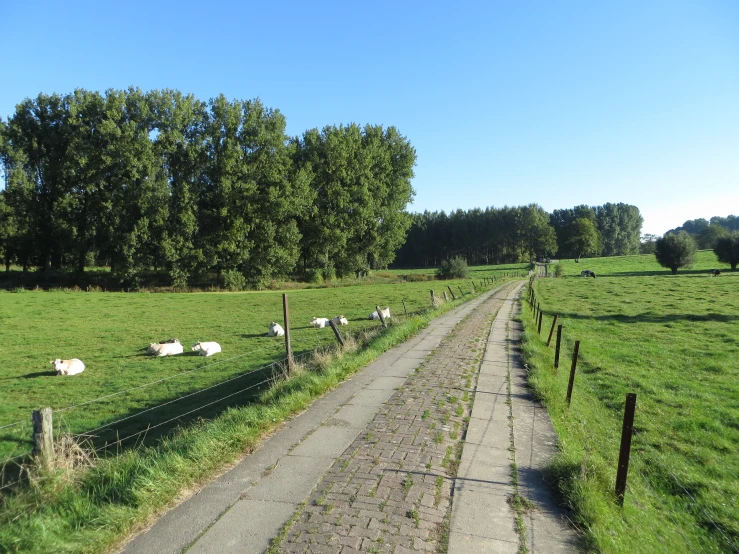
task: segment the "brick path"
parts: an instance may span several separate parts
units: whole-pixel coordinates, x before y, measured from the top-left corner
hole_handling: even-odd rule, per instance
[[[366,429],[333,465],[293,520],[286,534],[275,550],[287,553],[313,553],[390,552],[398,554],[421,551],[438,552],[445,538],[447,526],[446,520],[451,504],[451,489],[469,416],[476,373],[481,361],[491,322],[510,288],[504,287],[463,320],[383,407]]]

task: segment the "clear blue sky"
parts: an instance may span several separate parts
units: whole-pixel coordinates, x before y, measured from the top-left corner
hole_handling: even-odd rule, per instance
[[[172,88],[207,99],[222,93],[231,98],[257,98],[286,115],[289,135],[297,135],[310,128],[350,122],[395,125],[417,149],[414,211],[538,203],[547,210],[619,201],[639,206],[645,219],[643,232],[661,234],[689,219],[739,213],[739,2],[732,0],[564,1],[406,2],[402,1],[196,2],[185,1],[67,2],[0,0],[0,116],[6,118],[22,98],[83,88],[95,90],[136,86],[144,90]]]

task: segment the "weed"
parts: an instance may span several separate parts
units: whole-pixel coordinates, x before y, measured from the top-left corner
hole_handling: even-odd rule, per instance
[[[407,474],[403,482],[402,483],[402,489],[404,494],[407,494],[411,487],[413,486],[414,482],[410,474]]]
[[[430,415],[430,410],[426,409],[428,410],[425,410],[421,418],[423,420],[427,419]]]

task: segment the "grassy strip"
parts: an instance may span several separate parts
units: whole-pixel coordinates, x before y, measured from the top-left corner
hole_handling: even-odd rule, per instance
[[[156,446],[127,451],[115,458],[100,461],[88,469],[65,472],[48,473],[17,494],[4,498],[0,518],[0,552],[99,552],[117,544],[126,536],[167,508],[183,491],[197,486],[254,448],[263,436],[291,415],[304,409],[318,396],[337,386],[340,382],[390,348],[406,340],[428,325],[432,319],[461,304],[460,299],[392,326],[364,348],[344,356],[320,369],[303,372],[288,380],[281,381],[261,395],[258,402],[239,408],[232,408],[210,421],[201,421],[176,431]]]

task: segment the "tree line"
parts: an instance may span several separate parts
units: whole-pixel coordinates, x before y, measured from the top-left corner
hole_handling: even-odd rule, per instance
[[[222,95],[206,102],[174,90],[143,91],[131,88],[102,93],[80,89],[68,94],[41,95],[21,102],[7,121],[0,120],[0,161],[5,185],[0,194],[0,255],[7,266],[38,267],[46,274],[54,270],[72,270],[81,275],[89,266],[110,266],[112,277],[123,286],[136,286],[147,272],[163,272],[172,286],[186,286],[194,279],[210,274],[219,283],[235,282],[258,288],[273,278],[305,273],[326,277],[363,273],[391,262],[412,221],[405,209],[415,194],[411,184],[417,152],[395,127],[350,124],[309,130],[298,137],[287,137],[284,114],[263,105],[260,100],[228,100]]]
[[[397,267],[438,267],[442,260],[454,256],[463,256],[470,265],[483,264],[512,263],[540,259],[552,256],[575,258],[583,256],[609,256],[635,254],[639,252],[640,236],[643,219],[636,205],[606,203],[601,206],[577,206],[571,209],[555,210],[550,214],[535,203],[528,206],[459,210],[447,214],[443,211],[418,213],[414,214],[406,242],[399,250],[393,265]]]

